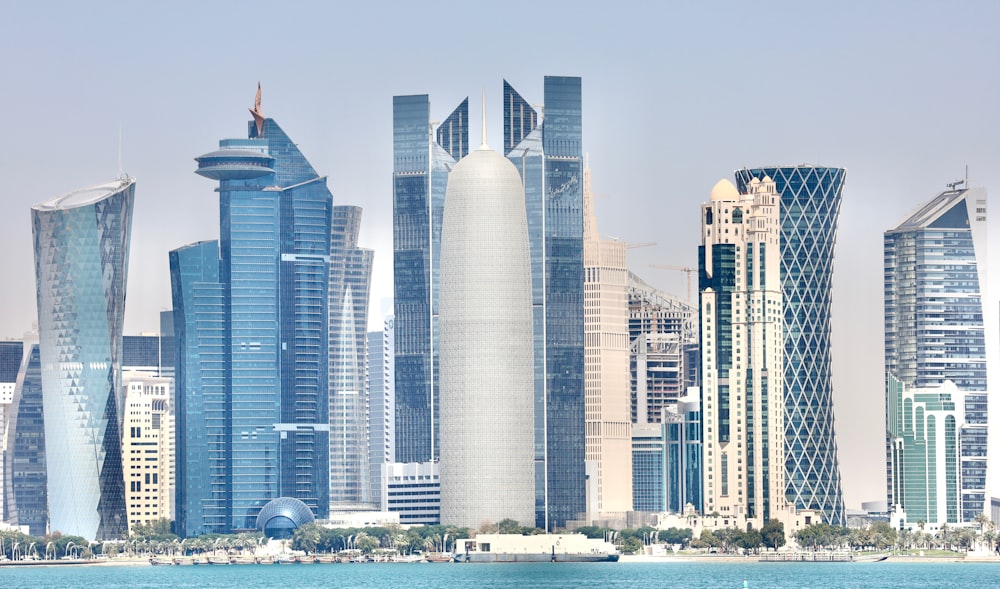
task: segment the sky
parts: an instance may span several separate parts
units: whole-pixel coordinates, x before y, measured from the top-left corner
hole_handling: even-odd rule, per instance
[[[392,96],[429,93],[433,117],[440,122],[468,95],[471,120],[479,120],[484,89],[491,145],[501,147],[503,78],[533,105],[542,103],[544,75],[582,76],[584,152],[589,153],[600,233],[633,243],[656,242],[629,252],[629,266],[650,283],[683,297],[687,291],[685,273],[651,268],[652,264],[696,267],[700,209],[715,182],[746,166],[810,164],[848,168],[835,257],[832,328],[835,414],[843,485],[848,509],[885,496],[882,294],[882,233],[967,172],[970,184],[1000,191],[1000,3],[991,1],[767,2],[369,2],[66,2],[5,0],[5,32],[0,38],[0,111],[2,118],[0,213],[0,338],[21,336],[36,320],[30,207],[60,194],[113,179],[123,170],[137,179],[126,312],[126,334],[157,331],[159,311],[170,308],[168,250],[219,235],[215,182],[194,175],[194,157],[214,150],[221,138],[244,137],[258,81],[263,85],[263,113],[279,122],[321,175],[326,175],[336,203],[363,206],[361,246],[375,249],[371,327],[379,327],[381,302],[392,297]],[[986,310],[992,345],[996,343],[998,298],[991,294]],[[992,242],[991,292],[998,292],[999,237]],[[992,391],[997,388],[998,350],[988,348]],[[992,455],[1000,458],[1000,427],[992,427]],[[992,235],[1000,236],[1000,216],[994,211],[988,220]],[[479,125],[470,125],[470,144],[478,145]]]

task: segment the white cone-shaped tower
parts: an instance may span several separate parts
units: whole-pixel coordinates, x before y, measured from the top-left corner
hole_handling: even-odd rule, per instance
[[[530,259],[523,187],[515,166],[485,145],[485,136],[483,146],[462,159],[453,169],[448,179],[442,228],[440,282],[440,450],[441,524],[477,528],[483,521],[498,522],[508,517],[530,527],[535,521],[534,467],[533,360]]]

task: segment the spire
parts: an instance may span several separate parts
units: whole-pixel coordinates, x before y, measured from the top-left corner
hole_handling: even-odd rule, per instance
[[[257,133],[258,137],[262,136],[262,132],[264,120],[264,117],[261,110],[261,85],[258,81],[258,87],[255,98],[254,107],[249,109],[256,123]]]
[[[486,111],[486,94],[485,89],[483,89],[482,98],[482,143],[479,149],[489,149],[489,146],[487,144],[487,134]]]

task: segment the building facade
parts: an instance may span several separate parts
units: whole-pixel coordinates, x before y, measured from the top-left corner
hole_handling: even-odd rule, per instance
[[[588,520],[593,521],[612,514],[623,515],[633,509],[632,474],[632,445],[629,388],[628,277],[625,242],[601,239],[598,232],[588,165],[584,170],[585,237],[584,241],[585,401],[586,458],[591,479],[587,496]]]
[[[365,376],[367,347],[366,336],[373,250],[358,247],[362,209],[355,206],[334,206],[330,247],[329,307],[330,457],[330,510],[371,510],[375,504],[371,482],[369,447],[369,399]]]
[[[123,432],[123,453],[130,531],[138,525],[145,525],[162,520],[173,521],[175,443],[174,419],[172,406],[173,392],[173,379],[147,375],[141,372],[125,372],[122,377],[125,390],[125,414]]]
[[[674,296],[656,289],[630,271],[628,283],[631,411],[631,422],[638,424],[662,422],[665,411],[685,395],[688,388],[698,386],[699,363],[698,320],[696,307]]]
[[[584,353],[582,83],[579,77],[544,77],[544,119],[508,82],[504,80],[504,155],[518,168],[524,188],[531,256],[535,363],[535,424],[536,526],[552,530],[580,517],[586,511]]]
[[[219,272],[223,319],[222,326],[224,464],[229,465],[222,488],[208,488],[210,494],[186,500],[222,502],[225,531],[254,529],[260,508],[277,497],[290,497],[305,503],[320,520],[329,512],[329,276],[332,210],[332,196],[323,177],[319,177],[299,149],[275,121],[260,114],[259,93],[246,139],[222,139],[218,150],[198,157],[197,174],[219,182],[220,217]],[[188,340],[178,337],[178,359],[199,362],[184,347]],[[208,524],[204,522],[187,522],[193,530]],[[175,316],[175,332],[182,331]]]
[[[40,537],[48,531],[47,473],[40,355],[37,334],[26,334],[24,341],[0,342],[0,370],[3,374],[4,401],[10,399],[5,408],[2,434],[3,460],[3,521],[15,526],[27,526],[29,534]]]
[[[382,500],[381,511],[398,512],[401,525],[436,525],[441,523],[441,488],[439,464],[435,462],[411,463],[384,463],[382,469]]]
[[[751,179],[743,195],[727,180],[720,180],[712,190],[709,202],[701,206],[702,245],[699,249],[699,299],[701,323],[703,450],[704,512],[745,519],[759,529],[771,519],[785,520],[790,510],[785,497],[785,450],[783,366],[783,308],[779,266],[780,253],[779,196],[772,178]]]
[[[171,279],[176,367],[175,374],[175,421],[177,434],[175,448],[175,531],[180,536],[193,537],[209,533],[225,533],[229,532],[231,495],[228,490],[231,483],[230,440],[227,422],[229,397],[227,384],[226,353],[227,330],[224,293],[220,277],[219,249],[217,241],[204,241],[179,248],[169,253]]]
[[[987,262],[987,209],[985,189],[954,186],[925,203],[884,234],[885,344],[887,426],[887,497],[893,520],[909,527],[920,521],[933,525],[971,522],[987,509],[987,364],[983,310]]]
[[[122,333],[135,180],[123,178],[109,183],[73,192],[32,207],[32,214],[43,399],[50,529],[98,540],[125,537],[128,525],[123,478],[121,439],[123,398],[121,385]]]
[[[461,160],[451,172],[447,188],[441,236],[440,287],[440,438],[441,524],[476,528],[483,520],[497,522],[510,518],[526,526],[535,522],[534,417],[531,282],[527,221],[521,180],[513,165],[485,144]]]
[[[382,506],[382,465],[394,462],[395,443],[394,392],[393,348],[394,344],[394,318],[390,315],[384,321],[382,331],[368,333],[368,364],[369,432],[369,447],[370,469],[372,477],[373,502],[377,505]]]
[[[395,344],[395,397],[396,460],[403,462],[424,462],[439,459],[438,280],[440,264],[440,234],[448,174],[457,162],[468,153],[468,99],[463,100],[439,128],[436,139],[432,134],[430,102],[427,94],[393,97],[393,241]]]
[[[736,185],[740,193],[746,193],[752,179],[772,178],[780,198],[780,273],[784,320],[784,363],[786,497],[798,510],[814,510],[821,513],[824,523],[844,525],[846,521],[836,443],[832,396],[830,307],[832,299],[833,258],[841,200],[846,173],[845,169],[802,165],[787,167],[763,167],[736,171]]]

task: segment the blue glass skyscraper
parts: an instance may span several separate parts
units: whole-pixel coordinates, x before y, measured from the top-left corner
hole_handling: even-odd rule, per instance
[[[394,269],[396,462],[429,462],[438,458],[438,288],[441,225],[448,174],[457,161],[468,154],[468,99],[463,100],[439,128],[436,140],[432,137],[430,103],[427,95],[394,96],[393,103],[393,225]]]
[[[33,227],[48,483],[50,529],[100,540],[124,537],[128,531],[121,447],[123,394],[121,384],[122,332],[135,181],[131,178],[123,178],[109,183],[80,190],[32,207]]]
[[[248,128],[248,139],[221,139],[219,150],[197,158],[199,175],[219,181],[220,214],[219,271],[223,310],[224,425],[229,479],[218,498],[225,506],[228,530],[253,529],[260,510],[269,500],[284,496],[302,500],[318,518],[325,518],[329,508],[328,339],[328,298],[332,197],[326,184],[276,122],[260,114],[259,100]],[[185,347],[188,338],[180,337],[177,348],[178,364],[193,361]],[[208,522],[188,521],[189,529],[198,529]],[[184,492],[197,490],[190,484]],[[191,316],[184,319],[190,329]],[[187,497],[188,504],[199,498]]]
[[[6,411],[4,429],[7,447],[3,457],[4,472],[2,479],[4,483],[3,521],[18,526],[27,526],[29,534],[40,537],[47,532],[48,517],[45,439],[40,355],[37,340],[0,342],[0,383],[15,383],[12,400]]]
[[[584,354],[583,289],[583,219],[582,87],[580,78],[547,76],[544,81],[544,120],[508,82],[504,81],[504,154],[517,168],[524,184],[531,254],[535,361],[535,419],[536,525],[548,529],[564,526],[585,511]]]
[[[228,401],[226,345],[226,318],[222,285],[219,280],[219,249],[217,241],[205,241],[179,248],[169,253],[175,340],[175,400],[176,456],[175,493],[176,531],[180,536],[191,537],[209,533],[227,533],[230,529],[230,496],[228,491],[231,476]]]
[[[774,180],[780,197],[780,225],[781,278],[785,326],[784,347],[784,365],[787,499],[799,509],[813,509],[822,512],[825,524],[845,525],[845,517],[835,435],[832,395],[830,316],[834,248],[845,175],[845,169],[803,165],[790,167],[770,167],[738,170],[735,174],[738,191],[743,195],[752,179],[762,180],[767,176]]]

